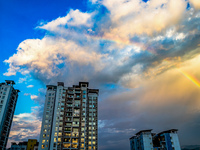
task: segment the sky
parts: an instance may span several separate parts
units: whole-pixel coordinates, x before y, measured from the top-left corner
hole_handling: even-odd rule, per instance
[[[77,85],[79,81],[88,81],[91,88],[96,88],[100,90],[98,107],[99,133],[98,146],[100,150],[120,150],[129,149],[129,138],[139,131],[145,129],[152,129],[156,133],[173,128],[178,129],[179,140],[181,145],[192,145],[199,144],[200,138],[200,56],[200,0],[194,0],[81,0],[60,0],[56,1],[50,0],[23,0],[17,1],[13,0],[1,1],[0,8],[0,82],[13,79],[16,83],[15,88],[20,90],[7,147],[14,141],[24,141],[31,138],[39,139],[46,89],[46,85],[64,81],[65,86]]]

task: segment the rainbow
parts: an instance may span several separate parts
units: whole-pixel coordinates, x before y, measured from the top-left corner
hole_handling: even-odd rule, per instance
[[[188,74],[180,69],[178,68],[177,68],[180,73],[184,76],[191,81],[197,86],[200,88],[200,81],[193,76]]]
[[[92,36],[86,35],[89,39],[90,38],[97,40],[101,40],[110,41],[120,44],[127,45],[134,45],[141,48],[141,50],[144,50],[154,55],[158,55],[157,54],[153,49],[150,49],[144,44],[132,41],[125,39],[121,40],[123,39],[115,37],[108,36],[100,37],[96,36]],[[178,69],[177,65],[173,65],[175,66],[176,66],[176,67],[179,72],[189,80],[194,83],[194,84],[200,88],[200,81],[191,75],[190,75],[187,73],[183,71],[179,68]],[[170,61],[166,59],[166,60],[163,61],[169,62],[170,62]],[[178,57],[179,62],[180,61],[180,57]]]

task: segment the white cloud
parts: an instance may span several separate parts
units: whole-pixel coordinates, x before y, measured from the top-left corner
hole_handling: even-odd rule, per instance
[[[31,99],[34,100],[38,98],[38,96],[36,95],[31,95]]]
[[[25,96],[31,95],[31,93],[24,93]]]
[[[60,32],[61,28],[65,29],[65,25],[72,26],[83,26],[81,25],[88,27],[89,27],[93,24],[91,18],[93,14],[94,13],[85,13],[81,12],[77,9],[78,10],[70,10],[68,14],[64,17],[60,17],[48,23],[41,26],[36,27],[39,28],[51,31]]]
[[[8,72],[4,73],[3,75],[7,76],[11,76],[16,75],[16,70],[17,70],[21,69],[19,67],[15,67],[11,65],[9,65],[9,67]]]
[[[158,74],[172,66],[163,64],[159,65],[162,61],[158,54],[162,50],[169,51],[176,46],[178,48],[181,42],[192,35],[189,31],[180,31],[180,28],[184,28],[183,22],[179,22],[186,17],[194,17],[191,11],[186,10],[187,1],[183,0],[151,0],[146,3],[139,0],[102,0],[94,2],[103,5],[111,12],[104,14],[99,14],[98,10],[92,13],[84,12],[77,10],[70,10],[66,16],[58,18],[52,21],[37,27],[39,29],[44,29],[48,31],[45,37],[41,39],[28,39],[20,43],[17,49],[17,53],[12,56],[4,62],[9,64],[9,68],[4,75],[11,75],[19,72],[22,74],[31,73],[46,84],[55,82],[59,79],[66,80],[69,76],[72,82],[78,80],[82,79],[87,80],[98,80],[99,83],[102,80],[118,83],[130,87],[130,85],[135,84],[134,88],[141,82],[143,77],[148,77]],[[152,65],[156,67],[149,72],[148,67]],[[96,20],[95,15],[106,15],[100,17]],[[198,33],[193,31],[193,35]],[[133,82],[128,82],[130,78]],[[49,32],[54,34],[47,35]]]
[[[200,9],[200,1],[198,0],[189,0],[189,2],[193,5],[195,9]]]
[[[38,89],[39,92],[45,94],[46,92],[46,88],[42,88]]]
[[[57,71],[59,71],[58,65],[63,63],[67,64],[69,63],[74,64],[72,63],[77,63],[80,65],[89,65],[93,66],[97,70],[101,69],[102,65],[100,61],[105,55],[101,54],[98,53],[93,50],[93,47],[86,47],[77,45],[76,43],[72,41],[68,41],[62,38],[54,39],[55,38],[45,37],[41,40],[37,39],[29,39],[24,41],[18,46],[17,50],[17,54],[14,55],[7,60],[3,61],[10,64],[10,68],[16,68],[9,72],[10,70],[9,68],[7,74],[16,73],[17,71],[21,72],[20,67],[27,67],[29,72],[30,71],[34,71],[36,73],[46,74],[46,77],[49,78],[57,75]],[[14,66],[19,66],[17,67]]]
[[[37,138],[38,140],[41,128],[41,123],[40,116],[38,116],[38,110],[41,109],[40,107],[36,106],[37,107],[32,107],[32,112],[30,113],[22,113],[18,115],[14,115],[13,120],[12,126],[11,129],[9,136],[8,145],[7,143],[7,148],[10,147],[10,143],[13,141],[17,142],[26,141],[29,139],[33,139]]]
[[[134,36],[136,34],[147,34],[151,35],[155,33],[156,32],[160,32],[168,27],[169,27],[176,24],[184,17],[184,13],[186,8],[186,2],[183,0],[175,0],[177,1],[171,0],[168,1],[164,0],[163,1],[157,0],[152,0],[147,3],[142,2],[138,0],[132,0],[128,1],[124,0],[104,0],[103,3],[109,10],[111,13],[112,24],[110,28],[110,30],[106,30],[105,37],[106,38],[115,40],[128,41],[130,37]]]
[[[35,86],[33,85],[28,85],[27,88],[31,88]]]
[[[27,77],[23,77],[25,78],[19,78],[18,83],[22,83],[26,81],[27,81]]]

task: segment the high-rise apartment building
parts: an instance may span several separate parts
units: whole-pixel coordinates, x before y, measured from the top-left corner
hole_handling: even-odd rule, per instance
[[[62,149],[69,150],[97,150],[98,140],[98,99],[99,89],[88,89],[89,83],[87,82],[79,82],[79,85],[74,85],[71,87],[64,87],[64,82],[58,82],[57,86],[53,85],[47,85],[46,95],[42,123],[39,146],[39,150],[64,150]]]
[[[5,83],[0,83],[0,149],[2,150],[6,149],[7,141],[9,136],[10,128],[11,126],[14,113],[17,100],[18,96],[18,94],[19,90],[15,89],[14,90],[13,84],[14,86],[15,82],[11,80],[6,80]]]

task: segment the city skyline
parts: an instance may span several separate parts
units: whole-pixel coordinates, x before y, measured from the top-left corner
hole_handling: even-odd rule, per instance
[[[200,71],[199,67],[200,61],[200,2],[196,0],[111,0],[76,0],[72,1],[60,0],[56,2],[44,0],[26,1],[0,1],[0,28],[0,47],[1,51],[0,60],[0,82],[7,80],[14,80],[16,89],[20,90],[8,143],[16,141],[27,141],[27,139],[39,139],[46,91],[46,85],[55,85],[59,82],[64,82],[65,86],[75,85],[80,81],[89,82],[91,88],[96,88],[100,90],[99,99],[99,133],[98,146],[100,150],[129,149],[129,137],[141,129],[154,129],[156,133],[173,128],[179,130],[180,145],[196,145],[200,139],[199,123],[200,119]]]

